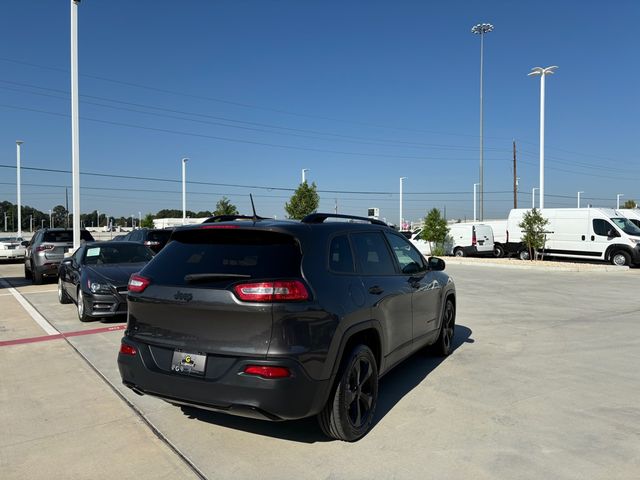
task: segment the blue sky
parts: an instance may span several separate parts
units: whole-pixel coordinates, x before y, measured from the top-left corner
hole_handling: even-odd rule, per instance
[[[180,180],[180,158],[189,156],[188,179],[208,184],[189,184],[188,209],[213,209],[220,196],[227,195],[245,214],[249,210],[248,193],[254,193],[259,214],[284,216],[284,204],[299,184],[302,168],[310,169],[307,178],[319,186],[322,211],[332,211],[337,200],[339,212],[364,215],[368,207],[380,207],[382,216],[397,223],[399,178],[405,175],[404,217],[416,221],[432,207],[445,208],[448,218],[472,217],[472,184],[478,181],[479,148],[479,38],[469,32],[474,23],[491,22],[496,29],[485,37],[485,218],[505,218],[512,205],[512,139],[517,140],[521,206],[531,205],[531,188],[538,185],[539,79],[526,77],[533,66],[559,65],[558,73],[546,79],[546,207],[574,206],[577,190],[592,205],[614,207],[617,192],[640,201],[639,42],[635,29],[640,16],[638,1],[482,1],[435,2],[415,1],[328,1],[82,0],[79,13],[80,123],[81,171]],[[69,1],[32,0],[0,4],[0,165],[15,165],[15,139],[23,139],[23,166],[71,170],[69,102]],[[82,175],[82,212],[98,209],[116,216],[181,207],[180,184],[139,179],[118,179]],[[64,202],[64,185],[71,185],[71,174],[23,171],[23,203],[45,210]],[[15,201],[15,170],[0,167],[0,199]]]

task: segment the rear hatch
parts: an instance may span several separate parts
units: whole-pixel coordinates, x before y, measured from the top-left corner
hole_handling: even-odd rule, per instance
[[[266,355],[271,338],[273,318],[273,297],[251,296],[276,282],[301,284],[301,252],[297,241],[292,236],[271,231],[237,228],[221,225],[176,231],[167,246],[138,274],[146,285],[138,293],[130,286],[129,301],[128,336],[146,343],[195,353],[202,352],[227,355]]]
[[[487,225],[474,225],[473,229],[477,243],[477,251],[480,253],[489,253],[493,252],[494,248],[493,232],[491,227]]]
[[[38,251],[43,251],[46,259],[52,261],[61,261],[66,253],[73,249],[73,230],[57,230],[45,231],[42,242],[38,247]],[[81,241],[92,241],[94,240],[90,233],[85,230],[81,230]]]

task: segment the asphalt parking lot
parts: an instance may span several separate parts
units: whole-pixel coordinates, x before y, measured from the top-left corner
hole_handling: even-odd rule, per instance
[[[79,323],[73,305],[58,305],[54,283],[36,286],[24,282],[21,264],[0,264],[0,360],[4,371],[0,381],[0,469],[2,479],[105,478],[369,479],[373,478],[532,479],[636,479],[640,470],[640,338],[639,269],[567,272],[547,269],[524,269],[457,263],[446,267],[457,283],[458,309],[454,353],[444,361],[418,353],[382,379],[376,423],[371,432],[356,444],[326,440],[312,419],[283,423],[270,423],[175,407],[153,398],[139,396],[122,386],[115,359],[125,321]]]

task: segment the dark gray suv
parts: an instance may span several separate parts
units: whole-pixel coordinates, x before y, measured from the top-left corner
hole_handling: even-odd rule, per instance
[[[24,275],[26,279],[31,279],[34,284],[41,284],[46,276],[57,276],[58,272],[58,268],[66,253],[73,249],[73,230],[61,228],[47,228],[39,230],[35,233],[27,246],[25,258],[24,271]],[[81,230],[80,234],[82,242],[94,241],[91,233],[85,230]]]
[[[439,355],[449,355],[455,327],[456,294],[453,280],[444,273],[444,261],[433,256],[427,261],[404,236],[377,220],[328,214],[313,214],[298,222],[258,219],[246,221],[215,221],[176,229],[166,247],[143,269],[129,279],[128,322],[117,361],[123,382],[139,394],[151,394],[177,405],[186,405],[244,416],[272,420],[299,419],[317,414],[323,433],[340,440],[356,441],[369,431],[376,407],[379,378],[412,353],[431,345]]]

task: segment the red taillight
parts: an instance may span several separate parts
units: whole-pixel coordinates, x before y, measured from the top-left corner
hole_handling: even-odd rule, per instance
[[[132,274],[129,280],[128,287],[128,292],[140,293],[144,291],[150,284],[150,280],[137,274]]]
[[[250,283],[245,283],[234,286],[234,291],[237,297],[241,300],[251,302],[297,301],[307,300],[309,296],[307,289],[301,281],[281,281]]]
[[[288,368],[275,366],[250,365],[245,367],[244,373],[250,375],[254,375],[269,379],[280,378],[286,378],[292,375]]]
[[[42,244],[35,248],[37,252],[51,250],[55,248],[54,245],[50,244]]]
[[[476,235],[475,226],[472,231],[472,246],[476,246],[477,244],[477,239]]]
[[[125,355],[134,356],[138,353],[137,352],[136,348],[126,344],[121,344],[120,349],[120,353]]]

